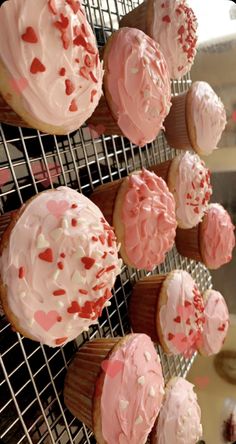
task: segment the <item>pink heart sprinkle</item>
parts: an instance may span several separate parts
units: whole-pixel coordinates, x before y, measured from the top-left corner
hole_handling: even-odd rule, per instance
[[[7,167],[7,169],[4,169],[0,170],[0,187],[4,186],[10,179],[11,177],[10,171]]]
[[[210,381],[209,377],[206,375],[204,376],[196,376],[194,379],[194,384],[195,384],[197,388],[202,389],[204,389],[209,385]]]
[[[104,360],[101,364],[101,366],[103,370],[109,377],[113,378],[123,370],[124,366],[124,362],[123,362],[119,360],[111,360],[107,359],[109,360]]]
[[[28,81],[25,77],[21,77],[17,79],[11,79],[10,82],[12,89],[16,92],[20,94],[28,85]]]
[[[41,182],[41,185],[46,188],[50,186],[50,181],[47,169],[43,161],[40,160],[33,163],[32,167],[32,171],[36,180]],[[57,182],[57,178],[61,173],[61,166],[54,162],[51,163],[48,163],[47,165],[52,183],[53,183]]]
[[[57,322],[58,316],[59,316],[58,312],[54,311],[50,311],[47,313],[41,310],[38,311],[34,313],[34,318],[37,323],[46,331],[49,331]]]
[[[96,125],[89,124],[88,126],[90,131],[91,137],[96,138],[97,138],[101,135],[104,134],[106,127],[104,125],[100,124],[95,126]]]
[[[50,213],[57,218],[60,218],[65,212],[69,207],[69,203],[67,201],[63,200],[59,201],[51,200],[47,202],[47,208]]]

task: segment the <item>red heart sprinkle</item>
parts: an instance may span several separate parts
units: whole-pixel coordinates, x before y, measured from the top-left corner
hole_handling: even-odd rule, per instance
[[[65,68],[63,66],[59,71],[59,75],[62,76],[64,76],[66,72]]]
[[[67,312],[71,314],[78,313],[81,311],[81,307],[79,305],[77,301],[72,301],[71,305],[72,306],[68,307]]]
[[[59,290],[55,290],[53,293],[54,296],[60,296],[66,294],[66,291],[63,289],[57,289]]]
[[[79,75],[87,80],[89,80],[89,78],[86,67],[84,66],[80,68]]]
[[[37,74],[38,72],[42,72],[46,71],[46,68],[41,62],[38,58],[34,58],[31,64],[30,68],[30,72],[33,74]]]
[[[179,323],[181,323],[181,319],[180,316],[176,316],[178,317],[174,318],[174,322]]]
[[[64,266],[63,261],[62,263],[61,261],[57,263],[57,265],[58,269],[63,270],[64,268]]]
[[[168,16],[170,15],[167,15],[163,17],[162,20],[163,22],[170,23],[171,21],[170,17]]]
[[[74,0],[66,0],[66,2],[71,8],[75,15],[78,12],[80,8],[79,2]]]
[[[86,41],[84,37],[81,34],[77,36],[73,41],[74,45],[78,46],[82,46],[86,49],[87,42]]]
[[[53,253],[51,248],[47,248],[47,249],[39,254],[39,258],[44,261],[51,263],[53,262]]]
[[[69,337],[60,337],[62,338],[57,338],[55,341],[55,343],[56,345],[60,345],[64,343],[68,338]]]
[[[186,300],[184,303],[184,306],[187,307],[191,306],[192,305],[191,302],[190,302]]]
[[[186,324],[188,325],[191,325],[191,322],[189,318],[186,320]]]
[[[82,256],[81,261],[84,265],[85,269],[89,270],[94,264],[95,263],[95,259],[94,259],[90,257],[85,257],[87,256],[83,257]]]
[[[25,271],[24,267],[20,267],[19,270],[18,275],[19,279],[23,279],[25,275]]]
[[[171,341],[174,337],[175,336],[171,333],[169,333],[168,336],[168,340]]]
[[[60,255],[60,257],[65,258],[65,253],[62,252]]]
[[[75,87],[72,81],[68,79],[65,80],[66,91],[66,95],[70,95],[75,91]]]
[[[74,112],[76,112],[78,109],[75,99],[74,98],[71,102],[69,109],[69,111]]]
[[[84,63],[86,67],[87,66],[89,68],[93,68],[94,64],[94,63],[91,57],[87,54],[86,55],[84,59]]]
[[[225,329],[225,324],[221,324],[223,325],[219,327],[218,330],[219,331],[224,331]]]
[[[185,29],[183,25],[179,28],[178,33],[180,35],[182,35],[184,33]]]
[[[82,32],[86,35],[85,36],[89,37],[90,33],[89,32],[85,26],[84,22],[83,24],[82,22],[81,28]]]
[[[25,32],[21,37],[25,42],[32,43],[37,43],[38,41],[37,35],[32,27],[27,27]]]

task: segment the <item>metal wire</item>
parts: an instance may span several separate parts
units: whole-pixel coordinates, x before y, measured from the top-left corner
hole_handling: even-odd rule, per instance
[[[0,436],[4,444],[36,443],[49,444],[92,444],[96,442],[91,432],[68,412],[64,405],[62,396],[63,382],[67,367],[76,350],[87,341],[95,337],[124,335],[130,331],[128,316],[128,302],[133,283],[146,274],[124,266],[115,284],[111,306],[104,309],[98,325],[91,327],[88,332],[82,334],[77,340],[58,349],[50,349],[20,336],[12,331],[3,313],[0,312]],[[69,136],[50,136],[33,130],[2,125],[0,131],[0,214],[16,209],[30,197],[43,190],[61,185],[67,185],[87,195],[99,184],[118,179],[143,166],[148,166],[173,158],[176,153],[167,146],[163,133],[156,140],[141,149],[124,138],[103,136],[93,138],[88,128],[84,127]],[[102,46],[110,34],[118,28],[119,18],[139,4],[129,0],[90,0],[84,4],[87,17],[92,26],[97,38],[98,45]],[[211,277],[205,267],[190,260],[180,257],[175,248],[167,255],[166,262],[155,270],[162,273],[177,268],[185,269],[191,273],[203,291],[211,286]],[[166,381],[173,375],[186,375],[194,359],[185,359],[181,356],[175,357],[167,356],[158,348]],[[182,80],[173,82],[172,87],[173,95],[186,90],[191,82],[188,76]]]

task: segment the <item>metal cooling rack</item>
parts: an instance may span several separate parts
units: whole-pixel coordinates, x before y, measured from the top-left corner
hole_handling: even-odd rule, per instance
[[[133,283],[145,274],[124,266],[121,275],[117,278],[110,307],[105,309],[98,325],[91,327],[89,331],[81,335],[78,340],[56,349],[51,349],[24,338],[13,332],[4,315],[0,314],[0,442],[4,444],[36,443],[49,444],[92,444],[96,442],[91,432],[68,412],[63,403],[62,391],[64,378],[68,364],[79,346],[95,337],[124,335],[130,331],[127,309],[129,298]],[[118,179],[143,166],[148,166],[174,157],[175,152],[168,147],[162,134],[152,143],[140,149],[124,138],[102,136],[93,138],[88,128],[84,127],[69,136],[57,137],[46,135],[33,130],[2,125],[0,131],[0,214],[16,209],[25,201],[36,193],[48,188],[63,185],[72,187],[87,195],[99,184]],[[111,32],[118,29],[118,19],[139,3],[128,0],[91,0],[85,4],[86,15],[93,27],[99,46],[102,46]],[[203,291],[211,286],[211,276],[204,266],[180,257],[175,248],[168,255],[165,262],[155,272],[167,272],[175,268],[183,268],[190,272]],[[186,375],[194,359],[187,360],[182,357],[168,357],[158,348],[166,381],[173,375]],[[181,81],[172,84],[174,94],[186,90],[191,82],[188,76]]]

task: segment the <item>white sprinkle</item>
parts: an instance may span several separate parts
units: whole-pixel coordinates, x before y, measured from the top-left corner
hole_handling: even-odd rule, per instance
[[[121,243],[118,243],[117,248],[118,253],[121,247]]]
[[[148,110],[150,105],[150,100],[147,100],[144,108],[144,112],[147,113]]]
[[[118,261],[118,267],[121,269],[123,265],[123,261],[124,260],[120,259]]]
[[[151,360],[151,354],[147,351],[145,351],[144,354],[145,357],[148,362]]]
[[[160,393],[164,395],[165,393],[163,386],[161,386],[159,390]]]
[[[90,224],[89,227],[91,230],[96,232],[97,230],[101,230],[101,226],[97,224]]]
[[[20,298],[23,298],[21,299],[25,298],[26,294],[26,292],[21,292],[20,294]]]
[[[73,314],[73,318],[74,320],[78,319],[78,313],[74,313],[76,314]]]
[[[53,274],[53,280],[55,280],[56,281],[59,276],[60,272],[60,271],[58,268]]]
[[[156,362],[160,363],[160,359],[159,355],[157,355],[156,360]]]
[[[104,305],[104,307],[108,307],[111,306],[111,302],[110,301],[106,301]]]
[[[148,58],[145,56],[144,55],[143,60],[145,64],[149,64],[150,63]]]
[[[142,387],[145,383],[145,377],[144,376],[140,376],[138,379],[138,384],[142,385]]]
[[[149,396],[151,397],[155,397],[156,394],[153,386],[151,386],[149,392]]]
[[[135,421],[135,425],[141,424],[143,422],[143,418],[139,415],[136,419]]]
[[[120,405],[121,410],[123,410],[127,409],[128,405],[129,405],[129,401],[125,400],[123,400],[121,399],[119,403]]]
[[[150,91],[147,89],[145,89],[143,94],[145,99],[146,99],[150,98]]]
[[[35,321],[34,322],[34,318],[33,318],[29,321],[29,325],[32,326],[33,325]]]
[[[75,270],[75,271],[72,276],[71,280],[73,285],[76,286],[84,283],[84,279],[81,274],[78,270]]]
[[[82,225],[82,223],[87,223],[86,219],[82,218],[80,218],[79,221]]]
[[[133,74],[137,74],[139,70],[137,69],[139,68],[131,68],[131,73]]]
[[[85,252],[83,248],[82,247],[78,247],[78,249],[76,251],[76,255],[78,258],[82,258],[81,257],[85,256]]]
[[[64,229],[68,229],[69,225],[68,220],[65,218],[63,218],[62,221],[62,228]]]
[[[57,301],[59,306],[62,307],[64,307],[65,303],[62,301]]]
[[[42,233],[38,235],[37,240],[37,248],[40,249],[44,248],[49,247],[50,244],[49,243],[46,239],[44,235]]]
[[[62,228],[58,228],[54,230],[53,230],[50,234],[52,238],[56,241],[59,240],[59,239],[63,233],[63,229]]]
[[[82,305],[83,301],[81,297],[79,297],[78,300],[78,304],[81,305]]]

